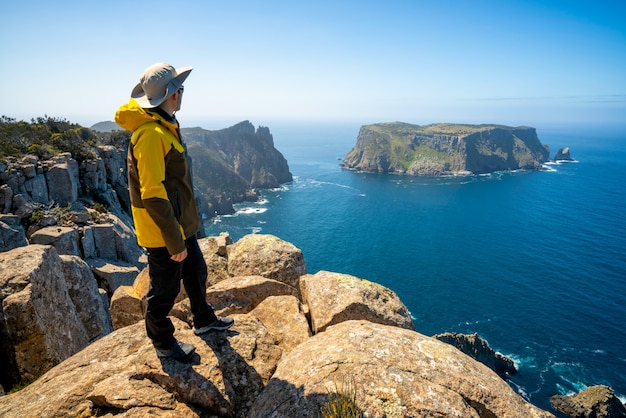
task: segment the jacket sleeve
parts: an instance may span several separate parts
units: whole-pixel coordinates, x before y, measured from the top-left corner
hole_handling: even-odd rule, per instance
[[[134,147],[133,152],[137,162],[137,169],[139,178],[141,198],[146,210],[160,230],[168,251],[172,255],[180,253],[186,248],[180,226],[171,203],[168,198],[164,183],[165,179],[165,156],[173,147],[164,140],[165,136],[157,129],[152,132],[145,132],[138,140]]]

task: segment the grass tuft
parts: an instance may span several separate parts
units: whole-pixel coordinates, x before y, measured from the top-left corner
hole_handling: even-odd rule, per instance
[[[335,383],[335,391],[329,391],[329,399],[327,403],[321,407],[320,418],[363,418],[363,413],[357,405],[357,395],[356,386],[352,378],[350,381],[344,384],[339,384]]]

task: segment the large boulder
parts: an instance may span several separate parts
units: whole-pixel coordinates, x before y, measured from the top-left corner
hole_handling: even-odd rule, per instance
[[[14,194],[11,188],[6,184],[2,184],[0,187],[0,214],[6,214],[12,211],[12,203]]]
[[[132,417],[246,417],[250,407],[271,377],[281,356],[281,351],[274,338],[256,318],[237,315],[234,328],[227,333],[213,333],[197,336],[184,324],[175,319],[176,337],[195,346],[196,352],[189,363],[159,359],[145,333],[143,324],[137,324],[117,330],[96,342],[51,370],[34,383],[18,392],[0,398],[0,416],[8,418],[17,417],[82,417],[110,415]]]
[[[135,232],[131,227],[116,215],[112,213],[107,213],[99,224],[90,225],[83,228],[83,233],[82,242],[85,258],[103,259],[113,261],[121,261],[134,265],[139,269],[143,268],[146,264],[145,254],[142,249],[138,246]]]
[[[117,289],[122,286],[131,286],[140,272],[140,271],[135,265],[120,261],[114,262],[109,262],[108,260],[96,259],[88,259],[87,262],[91,269],[99,284],[99,287],[106,291],[109,296],[112,296]]]
[[[32,381],[57,364],[86,347],[89,343],[111,331],[110,319],[98,291],[96,282],[85,263],[77,257],[60,256],[54,247],[42,245],[29,245],[0,254],[0,298],[4,320],[0,322],[0,334],[6,336],[2,349],[2,358],[9,359],[9,365],[0,372],[2,379],[8,379],[12,383]]]
[[[32,244],[38,244],[54,246],[59,254],[83,256],[79,243],[80,241],[80,235],[78,230],[72,227],[54,226],[40,228],[29,237]]]
[[[116,329],[136,323],[144,319],[145,299],[150,285],[149,268],[145,267],[134,279],[133,284],[122,284],[114,289],[111,299],[111,315],[114,328]],[[207,280],[207,288],[221,281],[231,278],[228,271],[227,246],[232,244],[232,240],[227,233],[223,233],[218,237],[209,237],[197,240],[206,262],[208,275]],[[183,286],[177,298],[176,303],[183,301],[187,297]],[[181,308],[185,312],[178,316],[186,318],[190,315],[188,303]]]
[[[239,276],[258,275],[283,282],[297,288],[299,277],[306,273],[306,267],[302,251],[293,245],[272,235],[264,234],[250,234],[243,237],[229,248],[228,261],[228,271],[233,276]]]
[[[125,157],[121,151],[110,145],[100,145],[96,147],[96,149],[99,156],[103,162],[106,170],[106,181],[113,186],[119,183],[126,184],[125,167]]]
[[[94,159],[87,159],[82,161],[79,168],[80,170],[80,177],[85,188],[90,191],[102,191],[107,189],[107,175],[104,162],[101,158],[96,158]]]
[[[145,303],[144,299],[141,298],[133,286],[119,286],[111,297],[110,306],[111,317],[113,328],[116,330],[136,323],[144,319]]]
[[[272,378],[251,409],[249,417],[290,418],[294,416],[318,418],[320,409],[331,399],[330,393],[352,387],[358,409],[367,417],[510,417],[522,418],[541,417],[553,417],[550,413],[540,410],[527,402],[493,371],[448,344],[410,330],[362,321],[347,321],[327,328],[324,332],[317,334],[298,346],[282,359]]]
[[[33,201],[38,203],[45,204],[49,203],[49,198],[47,184],[44,174],[34,174],[35,169],[31,164],[30,166],[31,170],[25,169],[24,174],[25,172],[26,179],[24,183],[24,188],[31,197]]]
[[[576,394],[567,396],[555,395],[551,397],[551,404],[558,410],[566,414],[572,418],[626,418],[626,407],[615,395],[613,389],[607,386],[601,385],[590,387]]]
[[[345,274],[324,271],[320,271],[314,275],[305,275],[300,278],[300,289],[304,303],[308,305],[313,333],[323,332],[329,326],[345,321],[355,319],[364,319],[374,322],[414,330],[414,325],[409,311],[393,291],[379,284]]]
[[[94,276],[89,265],[78,256],[66,255],[60,255],[64,275],[68,285],[68,293],[77,313],[79,318],[83,324],[89,342],[92,342],[113,331],[109,308],[109,303],[105,292],[98,287],[96,278]]]
[[[145,267],[135,278],[132,284],[118,286],[115,290],[111,298],[110,307],[112,321],[114,329],[118,329],[135,323],[143,320],[146,306],[146,297],[150,286],[149,267]],[[181,282],[181,289],[175,300],[175,304],[183,301],[188,297]]]
[[[70,205],[77,201],[79,195],[80,189],[79,166],[76,160],[72,158],[71,154],[65,153],[56,156],[48,162],[49,166],[46,175],[49,197],[49,199],[53,201],[61,207]]]
[[[263,301],[270,296],[284,295],[298,296],[298,291],[294,288],[282,282],[270,279],[260,276],[240,276],[224,280],[214,285],[207,289],[206,298],[209,303],[219,315],[226,316],[235,313],[247,313],[256,307]],[[191,324],[191,312],[188,298],[175,305],[171,314]]]
[[[250,316],[258,318],[264,325],[277,339],[278,345],[287,353],[303,342],[307,340],[312,334],[304,311],[301,303],[295,296],[287,295],[281,296],[271,296],[267,298],[259,304],[250,312]]]
[[[0,252],[8,251],[15,248],[28,245],[25,233],[20,221],[20,217],[15,215],[10,215],[0,214]]]
[[[223,232],[218,237],[208,237],[197,240],[203,254],[207,267],[207,271],[208,275],[207,280],[207,287],[230,277],[228,270],[228,246],[232,245],[233,243],[232,239],[228,233]]]

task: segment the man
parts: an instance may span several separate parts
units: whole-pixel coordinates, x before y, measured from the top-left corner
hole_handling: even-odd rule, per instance
[[[139,82],[132,91],[130,101],[119,108],[115,116],[116,123],[123,128],[132,132],[127,159],[129,187],[133,218],[139,244],[147,249],[150,281],[145,316],[146,331],[154,346],[159,357],[187,361],[196,349],[193,345],[177,341],[174,336],[174,327],[168,315],[180,290],[181,277],[190,302],[195,334],[202,334],[212,330],[225,330],[233,326],[234,320],[216,316],[213,309],[206,301],[206,288],[207,268],[196,237],[201,225],[196,206],[189,163],[175,114],[180,109],[184,90],[183,83],[191,72],[191,67],[176,68],[166,63],[157,63],[147,68],[142,74]]]

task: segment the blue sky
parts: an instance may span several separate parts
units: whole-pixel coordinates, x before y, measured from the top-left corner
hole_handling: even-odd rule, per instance
[[[166,61],[176,66],[192,65],[179,118],[182,124],[218,129],[243,120],[266,126],[277,120],[346,120],[372,123],[396,120],[421,124],[440,122],[491,123],[535,126],[548,123],[626,123],[626,19],[619,1],[323,1],[309,2],[287,1],[79,1],[44,2],[24,0],[3,4],[1,30],[4,89],[0,102],[0,114],[23,120],[45,115],[64,118],[87,126],[103,120],[112,120],[116,108],[127,100],[143,69],[155,62]]]

